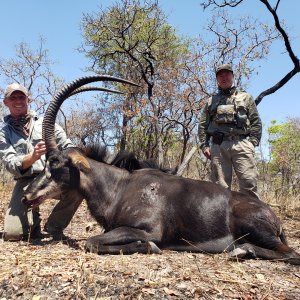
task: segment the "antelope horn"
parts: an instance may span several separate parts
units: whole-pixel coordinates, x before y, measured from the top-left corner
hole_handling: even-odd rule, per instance
[[[88,87],[82,87],[77,89],[70,94],[69,97],[74,96],[74,95],[82,92],[91,91],[101,91],[114,93],[119,94],[123,94],[125,93],[116,90],[100,87],[90,86],[86,86]]]
[[[135,86],[140,86],[133,82],[119,78],[107,75],[99,75],[95,76],[83,77],[73,81],[64,87],[55,95],[53,99],[50,103],[46,111],[43,122],[42,129],[43,138],[46,144],[47,152],[54,151],[58,149],[54,134],[55,130],[55,122],[57,114],[62,104],[72,93],[76,94],[76,90],[87,84],[92,82],[105,81],[109,81],[118,82]]]

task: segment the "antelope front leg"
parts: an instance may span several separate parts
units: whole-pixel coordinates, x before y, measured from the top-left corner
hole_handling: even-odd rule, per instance
[[[123,254],[144,253],[142,254],[151,253],[156,253],[158,254],[162,252],[156,245],[153,241],[149,240],[148,233],[142,230],[134,228],[126,227],[119,227],[101,235],[99,235],[89,238],[86,243],[85,247],[87,251],[100,254]]]

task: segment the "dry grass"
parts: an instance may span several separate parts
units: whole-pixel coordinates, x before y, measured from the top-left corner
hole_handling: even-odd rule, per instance
[[[108,255],[100,256],[84,252],[83,247],[87,237],[99,233],[101,229],[96,226],[89,226],[89,232],[86,228],[92,220],[85,205],[83,203],[65,233],[74,239],[65,244],[48,240],[44,240],[41,245],[35,245],[25,242],[6,242],[0,241],[0,299],[104,299],[241,299],[248,300],[252,299],[269,300],[300,299],[300,268],[280,262],[253,260],[239,262],[228,259],[227,254],[212,255],[180,253],[165,250],[162,255],[145,255],[137,254],[126,256],[122,255],[114,256]],[[282,220],[291,246],[300,252],[300,221],[296,216]],[[3,215],[9,195],[3,188],[0,192],[1,199],[0,210],[0,231],[3,231]],[[50,201],[42,205],[41,212],[45,219],[54,204]]]
[[[287,216],[293,219],[295,218],[299,218],[300,214],[300,193],[296,196],[283,196],[279,198],[274,196],[273,193],[268,193],[270,194],[266,194],[264,198],[267,203],[274,209],[279,217],[285,217]]]

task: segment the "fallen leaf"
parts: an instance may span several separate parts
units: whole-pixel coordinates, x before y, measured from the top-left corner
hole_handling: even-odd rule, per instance
[[[266,282],[265,276],[262,274],[258,274],[260,273],[256,274],[255,273],[256,278],[262,282]]]
[[[142,288],[142,292],[145,293],[152,295],[156,294],[155,293],[155,290],[153,289],[146,288]]]
[[[181,295],[178,291],[172,290],[169,289],[165,287],[164,290],[164,291],[166,294],[176,296],[180,296]]]

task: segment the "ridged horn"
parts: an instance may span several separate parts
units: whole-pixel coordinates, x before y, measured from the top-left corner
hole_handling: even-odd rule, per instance
[[[83,77],[73,81],[64,87],[55,95],[53,99],[50,103],[46,111],[43,122],[42,129],[43,138],[45,142],[46,146],[47,152],[53,151],[58,149],[57,144],[55,138],[55,122],[57,114],[63,102],[78,89],[85,85],[93,82],[104,81],[109,81],[122,83],[131,85],[136,86],[140,86],[132,81],[130,81],[112,76],[106,75],[99,75],[97,76],[93,76]]]

